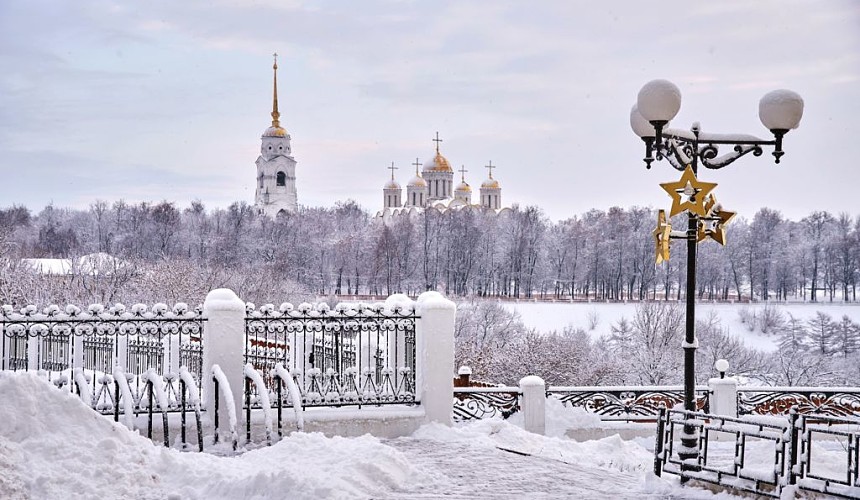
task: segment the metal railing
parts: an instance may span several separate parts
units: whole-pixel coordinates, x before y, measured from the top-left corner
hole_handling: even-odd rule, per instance
[[[845,498],[860,498],[860,484],[858,480],[858,451],[860,447],[860,420],[854,419],[801,414],[794,410],[789,411],[787,418],[781,417],[752,416],[733,418],[703,413],[660,409],[655,450],[654,473],[659,476],[664,472],[679,475],[683,481],[698,480],[767,497],[780,498],[784,488],[791,485],[801,490]],[[685,425],[693,427],[698,438],[697,447],[692,453],[697,458],[684,460],[678,456],[683,447],[680,441],[681,430]],[[817,459],[824,448],[815,444],[825,440],[836,449],[835,454],[843,453],[844,470],[833,472],[833,449],[829,452],[831,456]],[[712,450],[720,440],[724,442],[734,451],[731,455],[721,454]]]
[[[656,421],[660,408],[671,408],[684,402],[683,386],[594,386],[572,387],[552,386],[547,388],[547,396],[556,395],[566,406],[582,408],[589,412],[600,416],[601,420],[639,421]],[[696,390],[696,400],[697,408],[706,412],[709,407],[709,390],[707,386],[698,386]]]
[[[739,415],[788,415],[792,408],[799,413],[812,416],[833,417],[855,417],[860,418],[860,388],[840,387],[758,387],[744,386],[737,389],[737,406]]]
[[[85,312],[72,304],[61,310],[56,304],[39,311],[34,305],[17,310],[8,305],[0,308],[0,370],[32,371],[44,376],[60,387],[70,383],[79,368],[86,382],[73,384],[76,390],[89,390],[88,400],[93,408],[102,413],[111,414],[124,410],[114,386],[114,369],[121,366],[128,383],[136,412],[145,409],[144,393],[148,390],[143,375],[151,369],[162,375],[171,411],[179,409],[178,368],[185,365],[193,375],[199,397],[202,366],[203,320],[200,307],[190,311],[186,304],[178,303],[172,309],[163,304],[156,304],[150,309],[140,303],[128,309],[121,304],[106,308],[100,305],[92,305]]]
[[[300,392],[302,407],[327,406],[351,406],[417,403],[415,392],[416,348],[416,322],[419,318],[411,307],[386,308],[383,304],[340,304],[332,310],[325,304],[303,304],[296,308],[286,302],[278,308],[268,303],[258,309],[248,303],[245,324],[245,361],[261,373],[265,387],[274,398],[275,388],[275,366],[280,362],[288,369]],[[246,403],[259,408],[260,388],[255,384],[249,384]],[[280,402],[285,406],[293,406],[292,397],[287,391]]]
[[[500,387],[463,387],[454,389],[453,414],[454,421],[464,421],[495,417],[499,416],[506,419],[515,413],[521,410],[520,403],[521,391],[519,387]]]

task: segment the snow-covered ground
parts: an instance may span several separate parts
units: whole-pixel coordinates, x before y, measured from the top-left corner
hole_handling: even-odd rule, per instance
[[[623,317],[632,320],[636,307],[636,303],[604,303],[560,302],[554,303],[522,301],[518,302],[500,302],[506,307],[519,313],[526,326],[546,332],[554,330],[560,331],[567,325],[582,328],[596,338],[610,333],[612,325]],[[720,318],[721,325],[726,328],[733,334],[741,337],[748,346],[767,351],[775,351],[777,344],[776,336],[762,334],[756,327],[752,332],[740,319],[740,311],[745,308],[751,311],[760,312],[765,306],[761,304],[733,304],[704,302],[698,304],[696,312],[697,318],[704,319],[713,312]],[[837,322],[845,314],[855,322],[860,322],[860,304],[818,303],[771,304],[783,313],[805,320],[812,318],[819,311],[828,314]],[[594,330],[590,329],[590,317],[597,317],[597,324]],[[679,307],[685,306],[680,302]]]
[[[2,499],[52,499],[56,498],[145,499],[386,498],[391,499],[424,498],[470,499],[477,498],[543,499],[556,498],[736,498],[724,492],[716,495],[704,489],[679,486],[675,478],[658,479],[651,473],[652,455],[642,444],[614,437],[580,443],[561,437],[564,426],[594,424],[593,417],[576,414],[549,418],[550,437],[529,433],[509,422],[490,419],[452,428],[427,424],[409,436],[384,441],[367,435],[355,438],[328,438],[316,433],[294,433],[272,446],[252,449],[238,455],[222,456],[163,448],[88,408],[78,398],[56,388],[28,373],[0,373],[0,490]],[[565,411],[559,405],[552,405],[553,412]]]

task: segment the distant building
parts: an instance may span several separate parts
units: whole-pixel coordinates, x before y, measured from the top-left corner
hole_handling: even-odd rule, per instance
[[[377,213],[377,217],[385,218],[395,215],[419,213],[426,209],[435,209],[441,211],[452,209],[469,209],[499,213],[508,210],[502,206],[500,183],[493,177],[492,170],[497,167],[490,162],[485,168],[489,169],[489,176],[481,185],[477,202],[472,204],[472,188],[465,180],[465,168],[460,168],[461,182],[454,187],[454,172],[448,160],[441,154],[439,144],[441,140],[437,134],[433,140],[436,144],[435,154],[422,165],[417,158],[415,164],[415,175],[406,185],[406,197],[402,198],[402,188],[394,176],[395,164],[388,168],[392,171],[390,180],[383,186],[383,210]]]
[[[291,154],[291,137],[287,131],[280,126],[277,91],[277,55],[276,53],[273,68],[274,73],[272,123],[262,134],[260,155],[256,161],[257,171],[255,203],[255,207],[259,213],[273,217],[286,212],[293,212],[297,210],[296,171],[296,161]]]

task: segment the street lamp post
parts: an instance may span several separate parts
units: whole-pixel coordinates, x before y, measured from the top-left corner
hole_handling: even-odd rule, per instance
[[[774,140],[765,140],[751,135],[703,133],[698,123],[694,123],[690,131],[672,129],[667,127],[681,107],[681,93],[677,86],[667,80],[653,80],[643,86],[631,111],[630,122],[634,131],[645,142],[646,150],[644,161],[649,170],[653,161],[666,159],[674,168],[685,173],[679,182],[663,184],[663,188],[673,196],[673,207],[669,217],[685,211],[689,217],[686,232],[673,231],[663,211],[658,213],[658,226],[654,233],[657,244],[657,264],[669,258],[669,239],[683,239],[687,241],[687,273],[685,339],[683,344],[684,354],[684,410],[696,412],[695,393],[695,354],[698,343],[695,334],[695,308],[697,243],[709,237],[725,245],[723,227],[735,213],[724,211],[710,192],[717,184],[698,182],[697,177],[700,165],[710,169],[719,169],[750,153],[754,156],[762,156],[764,146],[774,146],[773,155],[777,164],[783,155],[782,142],[785,134],[799,125],[803,110],[803,100],[798,94],[787,90],[778,90],[766,94],[759,103],[759,115],[762,122],[774,136]],[[698,439],[694,425],[684,425],[679,456],[687,469],[698,466]],[[721,155],[720,146],[729,146],[731,150]]]

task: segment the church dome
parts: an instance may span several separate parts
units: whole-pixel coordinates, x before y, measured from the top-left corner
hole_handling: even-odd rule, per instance
[[[416,175],[413,179],[409,181],[407,187],[416,187],[425,188],[427,185],[425,180],[420,176]]]
[[[437,151],[434,158],[424,163],[423,167],[423,171],[450,172],[454,173],[448,161],[448,160]]]
[[[287,131],[283,128],[279,126],[272,126],[263,131],[262,137],[285,137],[288,135]]]
[[[489,178],[483,182],[481,186],[481,188],[486,189],[500,189],[500,187],[499,183],[496,179],[490,178]]]
[[[394,179],[391,179],[385,184],[384,189],[395,189],[400,190],[401,188],[400,184],[395,181]]]
[[[472,189],[469,184],[464,181],[462,182],[456,186],[455,190],[457,191],[468,192],[472,192]]]

